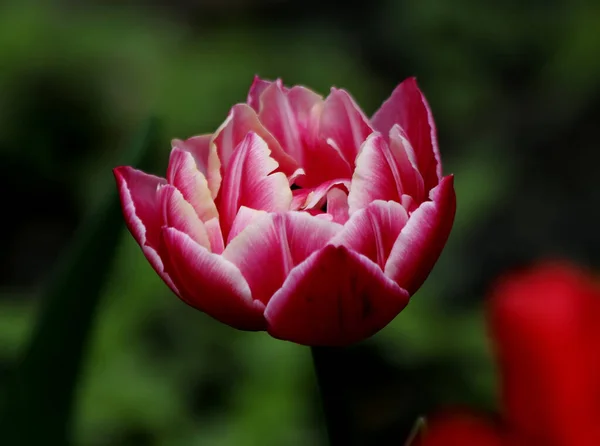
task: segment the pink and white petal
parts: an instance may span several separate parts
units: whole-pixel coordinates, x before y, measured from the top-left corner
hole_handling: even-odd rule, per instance
[[[365,140],[373,131],[368,120],[360,108],[346,91],[332,88],[330,95],[326,98],[321,116],[320,125],[320,136],[326,140],[332,139],[341,152],[345,160],[352,166],[354,166],[355,160],[361,146]]]
[[[218,320],[235,328],[245,330],[262,330],[266,327],[263,315],[264,306],[261,302],[252,299],[250,288],[237,267],[217,254],[211,253],[186,234],[174,228],[163,227],[162,233],[165,249],[169,256],[168,271],[179,289],[182,300]]]
[[[268,215],[267,211],[252,209],[245,206],[242,206],[239,210],[235,218],[230,231],[228,239],[228,244],[241,232],[249,225],[256,222],[258,218],[262,218]]]
[[[281,79],[277,79],[276,81],[271,81],[262,79],[257,75],[255,75],[247,97],[247,104],[251,107],[258,113],[260,110],[260,97],[266,88],[270,86],[271,84],[276,83],[283,87]]]
[[[315,251],[321,248],[338,232],[342,229],[341,225],[311,216],[302,212],[287,212],[289,213],[271,214],[265,218],[260,218],[247,227],[232,240],[223,253],[223,257],[237,266],[250,285],[253,297],[266,304],[274,293],[280,288],[290,271]]]
[[[269,212],[283,212],[288,210],[292,201],[292,193],[286,176],[282,172],[271,173],[279,167],[277,163],[270,155],[270,151],[266,143],[256,134],[250,131],[234,152],[226,171],[218,201],[220,220],[225,238],[227,237],[234,220],[241,206]]]
[[[198,170],[195,160],[191,153],[176,147],[171,152],[167,174],[167,180],[181,192],[186,201],[190,203],[202,222],[218,217],[218,212],[206,179],[200,170]]]
[[[398,237],[393,247],[385,267],[385,274],[413,294],[424,282],[437,260],[445,245],[454,221],[456,206],[456,198],[453,183],[453,176],[451,175],[443,178],[439,185],[431,191],[430,196],[431,201],[424,202],[413,212]]]
[[[197,168],[206,178],[213,199],[216,197],[221,183],[220,164],[219,158],[217,154],[216,147],[212,142],[213,134],[206,134],[189,138],[185,140],[174,139],[172,142],[172,148],[178,148],[190,153],[193,157]]]
[[[389,147],[398,170],[401,180],[403,193],[411,196],[419,204],[425,200],[428,191],[424,191],[424,184],[423,179],[419,171],[414,150],[405,133],[398,125],[394,125],[390,131],[389,138]]]
[[[342,245],[367,257],[383,269],[395,243],[399,235],[409,218],[406,210],[401,204],[391,201],[376,200],[365,208],[361,209],[353,214],[340,233],[330,243],[334,245]]]
[[[251,107],[246,104],[236,104],[232,108],[227,118],[215,133],[213,139],[221,164],[222,171],[226,172],[231,158],[235,149],[246,136],[249,132],[253,132],[260,136],[268,145],[273,157],[279,164],[279,169],[290,177],[300,167],[297,161],[284,151],[277,140],[261,123],[257,114]]]
[[[160,185],[167,184],[163,178],[150,175],[128,166],[122,166],[113,169],[118,188],[125,221],[131,233],[140,245],[149,245],[156,249],[160,244],[160,229],[162,225],[162,209],[157,197],[157,190]]]
[[[204,223],[210,243],[211,248],[211,252],[218,254],[222,253],[224,249],[224,243],[223,234],[221,228],[220,223],[218,218],[214,218],[209,220]]]
[[[211,246],[205,225],[199,218],[190,203],[186,201],[180,191],[172,185],[167,184],[159,187],[157,194],[163,208],[163,224],[167,226],[172,227],[190,236],[196,242],[210,251]]]
[[[165,271],[163,261],[159,253],[161,245],[160,230],[162,223],[162,214],[161,205],[157,197],[157,189],[167,182],[163,179],[140,171],[127,166],[123,166],[113,169],[119,191],[121,203],[126,225],[151,265],[167,285],[177,294],[177,289],[170,277]]]
[[[350,185],[350,181],[342,178],[337,179],[329,180],[315,187],[311,188],[296,189],[293,193],[293,199],[291,207],[292,210],[307,210],[321,207],[326,199],[328,193],[331,189],[342,185],[344,188],[349,189]]]
[[[304,146],[316,146],[319,135],[320,118],[323,110],[324,102],[322,96],[305,87],[299,86],[293,86],[287,93],[288,100],[294,114],[297,125],[300,131],[300,136]]]
[[[296,114],[293,109],[291,104],[281,85],[276,83],[271,83],[262,93],[260,99],[260,110],[258,114],[260,121],[273,136],[279,141],[285,152],[298,162],[302,162],[303,154],[303,144],[301,130],[296,118]]]
[[[384,275],[378,266],[365,257],[342,246],[329,245],[314,253],[305,261],[292,270],[280,290],[275,293],[267,305],[265,314],[268,324],[268,332],[274,337],[306,345],[322,345],[335,346],[346,345],[366,339],[384,327],[408,304],[409,294]]]
[[[350,215],[368,205],[375,200],[394,201],[399,202],[403,193],[401,175],[393,155],[390,150],[388,145],[383,136],[377,133],[373,133],[366,140],[356,160],[356,168],[353,175],[348,200]]]
[[[394,124],[398,124],[406,133],[415,151],[420,172],[423,177],[425,189],[430,190],[438,184],[442,177],[442,168],[437,139],[437,132],[431,111],[425,98],[419,89],[415,77],[407,79],[397,86],[390,96],[373,116],[371,122],[374,128],[387,137]]]
[[[347,193],[338,187],[333,187],[327,194],[327,215],[331,216],[333,221],[343,225],[348,221],[349,217],[348,197]]]

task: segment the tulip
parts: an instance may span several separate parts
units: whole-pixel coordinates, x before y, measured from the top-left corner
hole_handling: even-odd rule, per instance
[[[503,403],[503,416],[501,422],[493,422],[464,412],[439,416],[432,421],[423,446],[600,446],[600,329],[600,287],[584,273],[571,266],[552,264],[545,264],[526,272],[509,277],[501,281],[492,294],[489,311],[489,319],[501,376],[501,391]]]
[[[280,80],[272,82],[255,78],[246,102],[234,105],[224,122],[214,133],[174,141],[165,179],[124,166],[114,170],[127,226],[156,272],[182,301],[235,328],[247,330],[266,330],[274,337],[307,345],[345,345],[367,338],[383,328],[407,305],[410,296],[422,285],[443,249],[454,219],[455,199],[452,176],[443,177],[433,118],[428,105],[413,78],[402,82],[369,121],[347,91],[333,88],[327,99],[302,86],[285,87]]]

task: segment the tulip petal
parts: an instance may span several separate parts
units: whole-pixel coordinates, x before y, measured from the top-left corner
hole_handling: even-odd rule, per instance
[[[258,113],[260,110],[260,98],[265,89],[274,83],[279,84],[284,89],[281,79],[277,79],[276,81],[262,80],[259,76],[255,75],[247,97],[247,104],[251,107]]]
[[[344,227],[343,231],[334,238],[331,243],[335,245],[342,245],[367,257],[383,269],[391,251],[401,231],[408,219],[407,211],[398,203],[392,201],[386,202],[378,200],[368,206],[354,213]]]
[[[425,189],[430,190],[441,180],[442,176],[441,160],[437,140],[437,133],[432,114],[427,101],[419,89],[415,78],[409,78],[396,87],[389,98],[383,103],[381,107],[372,117],[371,122],[376,130],[387,137],[393,126],[397,124],[405,131],[411,144],[414,148],[417,157],[419,169],[423,177]]]
[[[224,243],[223,234],[221,228],[220,223],[218,218],[214,218],[209,220],[204,223],[210,243],[211,248],[211,252],[218,254],[222,253],[224,249]]]
[[[249,106],[245,104],[236,104],[232,108],[227,118],[215,133],[213,139],[221,163],[222,171],[227,172],[228,166],[236,148],[246,136],[249,132],[253,132],[260,136],[267,144],[271,152],[271,156],[279,163],[279,169],[290,177],[299,167],[298,163],[288,154],[284,151],[279,143],[275,138],[263,125],[259,120],[257,113]]]
[[[356,168],[353,175],[348,199],[350,215],[369,204],[375,200],[393,201],[400,202],[403,194],[401,172],[395,158],[383,136],[377,133],[373,133],[366,140],[356,160]]]
[[[178,286],[182,300],[218,320],[235,328],[246,330],[261,330],[265,328],[263,313],[264,305],[260,302],[252,299],[250,288],[237,267],[220,256],[209,251],[197,243],[188,235],[174,228],[164,227],[162,232],[165,249],[169,257],[169,272]]]
[[[269,214],[265,211],[259,210],[249,208],[245,206],[241,206],[237,214],[233,223],[230,231],[228,240],[228,244],[241,232],[249,225],[257,221],[257,219],[267,216]]]
[[[414,446],[504,446],[507,444],[496,426],[481,419],[475,416],[460,414],[455,414],[444,417],[434,418],[429,422],[422,440]]]
[[[198,170],[203,174],[207,181],[213,200],[217,195],[221,183],[220,164],[215,145],[211,144],[213,135],[209,134],[191,137],[185,140],[174,139],[172,142],[172,149],[176,148],[188,152],[192,155]]]
[[[334,141],[336,146],[339,148],[344,158],[350,166],[354,166],[355,160],[361,146],[365,140],[373,131],[368,120],[360,108],[346,91],[338,89],[332,88],[330,95],[326,98],[321,116],[320,125],[320,134],[323,139]]]
[[[258,219],[232,240],[223,253],[223,257],[237,266],[250,285],[254,299],[258,299],[266,304],[274,293],[280,288],[290,271],[315,251],[323,247],[342,228],[340,225],[299,212],[289,212],[281,214],[272,214],[265,218]]]
[[[420,204],[426,197],[423,179],[419,171],[415,152],[404,131],[398,125],[394,125],[390,131],[389,138],[389,148],[398,169],[401,181],[403,194],[406,194],[412,197],[414,201]]]
[[[157,191],[160,186],[167,183],[164,179],[140,171],[127,166],[114,168],[114,173],[118,188],[125,221],[129,230],[141,248],[152,267],[173,291],[177,293],[177,289],[169,276],[165,271],[163,261],[159,253],[161,244],[160,233],[160,228],[162,224],[162,215],[161,205],[157,198]]]
[[[307,188],[316,187],[325,182],[335,179],[345,178],[349,180],[352,176],[353,167],[343,158],[340,151],[335,145],[334,140],[327,140],[320,139],[313,145],[308,145],[304,147],[302,166],[305,172],[304,176],[299,178],[296,183],[300,186]]]
[[[385,274],[413,294],[422,284],[426,279],[438,258],[447,240],[454,220],[456,201],[452,175],[443,178],[439,185],[430,192],[431,201],[424,202],[414,211],[401,231],[392,249],[385,267]]]
[[[331,216],[333,221],[343,225],[348,221],[349,216],[348,197],[347,193],[338,187],[334,187],[327,192],[327,214]]]
[[[296,119],[296,115],[287,96],[284,92],[281,83],[271,83],[262,93],[260,97],[260,107],[258,115],[260,121],[279,142],[286,153],[287,153],[298,162],[302,162],[303,154],[303,142],[300,128]]]
[[[292,199],[292,193],[285,175],[280,172],[272,173],[278,166],[276,161],[270,157],[270,152],[266,143],[257,134],[250,132],[235,150],[227,169],[218,200],[221,213],[220,218],[224,235],[228,235],[232,224],[241,206],[269,212],[283,212],[289,209]]]
[[[342,186],[349,190],[350,185],[350,181],[345,179],[334,179],[325,182],[316,187],[297,189],[293,192],[293,198],[291,206],[291,210],[308,210],[321,207],[326,199],[328,192],[335,187]]]
[[[200,219],[199,219],[194,209],[189,202],[186,201],[180,191],[173,186],[168,184],[159,187],[157,194],[159,200],[162,204],[163,208],[163,224],[167,226],[172,227],[190,236],[196,242],[210,251],[211,247],[206,227]]]
[[[198,169],[194,158],[190,152],[175,147],[171,152],[167,174],[167,180],[181,192],[186,201],[190,203],[200,219],[203,222],[219,216],[218,212],[206,179],[203,173]]]
[[[573,267],[557,264],[544,264],[535,269],[502,280],[495,289],[490,300],[490,321],[502,378],[502,393],[508,426],[531,440],[531,444],[584,445],[600,445],[600,426],[597,421],[600,414],[600,352],[598,348],[600,337],[598,322],[600,315],[600,289],[593,279]]]
[[[360,341],[374,334],[390,322],[406,305],[409,299],[408,293],[391,280],[386,277],[378,266],[365,257],[342,246],[329,245],[314,253],[291,271],[280,290],[275,293],[267,305],[265,312],[269,333],[275,337],[306,345],[345,345]]]

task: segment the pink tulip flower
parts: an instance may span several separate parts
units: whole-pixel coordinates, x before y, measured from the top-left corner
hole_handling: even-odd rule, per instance
[[[302,86],[285,87],[280,80],[273,82],[255,78],[245,103],[235,104],[221,126],[214,133],[174,141],[165,179],[150,175],[128,166],[114,169],[127,226],[156,272],[184,302],[233,327],[246,330],[267,330],[272,336],[306,345],[345,345],[365,339],[383,328],[407,305],[409,298],[423,283],[443,249],[454,221],[455,199],[452,176],[443,177],[434,123],[428,104],[412,78],[402,82],[370,120],[345,90],[332,88],[327,99]]]

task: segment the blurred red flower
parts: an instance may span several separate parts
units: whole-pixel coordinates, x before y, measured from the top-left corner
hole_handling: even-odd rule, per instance
[[[556,264],[545,264],[523,273],[509,276],[501,281],[492,293],[488,317],[500,371],[503,406],[501,421],[495,422],[465,413],[445,414],[432,419],[420,446],[599,446],[600,440],[600,288],[592,278],[572,266]]]

